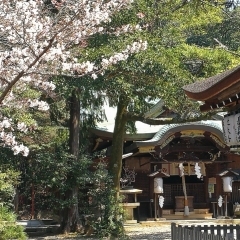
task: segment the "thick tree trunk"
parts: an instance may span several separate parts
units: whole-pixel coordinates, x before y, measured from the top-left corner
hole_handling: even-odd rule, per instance
[[[79,157],[79,142],[80,120],[80,108],[79,93],[78,89],[74,89],[72,93],[71,101],[70,106],[70,135],[69,140],[70,154],[72,154],[74,158],[73,161]],[[70,188],[66,194],[66,198],[74,202],[73,203],[72,205],[65,209],[63,216],[63,231],[64,233],[68,233],[71,231],[79,231],[83,230],[83,227],[81,223],[79,215],[78,202],[78,192],[79,190],[77,185],[73,186],[71,190]],[[70,179],[73,176],[69,176]]]
[[[70,200],[74,202],[74,204],[69,207],[65,209],[63,216],[64,217],[63,222],[63,231],[65,234],[71,232],[79,232],[83,231],[83,227],[80,220],[78,205],[78,186],[74,187],[70,190],[69,191],[69,195],[67,196]]]
[[[119,193],[120,185],[120,179],[122,167],[122,161],[123,147],[125,131],[126,123],[127,119],[126,118],[126,112],[127,100],[122,97],[120,97],[119,102],[117,108],[117,112],[115,121],[115,125],[113,134],[112,145],[110,160],[109,165],[109,170],[110,174],[113,178],[113,186],[117,193],[118,191]]]

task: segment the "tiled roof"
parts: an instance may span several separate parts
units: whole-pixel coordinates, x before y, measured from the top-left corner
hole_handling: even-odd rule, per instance
[[[177,124],[171,124],[163,125],[159,131],[155,133],[155,134],[151,139],[143,141],[134,141],[133,144],[126,148],[126,152],[131,152],[135,149],[139,147],[148,146],[154,146],[161,145],[166,139],[174,134],[174,133],[185,130],[199,130],[208,131],[212,133],[218,137],[223,143],[224,141],[223,136],[222,123],[221,121],[207,120],[208,121],[193,122]]]
[[[199,93],[204,91],[212,87],[223,80],[227,77],[236,72],[240,70],[240,65],[236,67],[226,71],[214,76],[208,78],[204,80],[195,82],[191,84],[183,86],[183,89],[186,91],[193,93]]]
[[[231,177],[236,176],[237,176],[240,174],[236,171],[234,171],[230,169],[228,169],[224,171],[218,174],[218,175],[222,177],[225,176],[233,176]]]

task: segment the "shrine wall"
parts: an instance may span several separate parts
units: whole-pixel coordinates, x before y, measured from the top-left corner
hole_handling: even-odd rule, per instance
[[[127,167],[132,170],[134,169],[136,174],[135,179],[135,183],[133,183],[134,188],[140,189],[142,190],[142,194],[138,196],[139,200],[142,201],[148,200],[150,197],[153,186],[151,186],[151,181],[152,179],[147,175],[151,173],[151,170],[150,157],[132,157],[125,160],[124,161],[124,166]]]
[[[240,169],[240,155],[232,153],[230,154],[228,154],[227,160],[229,161],[233,161],[230,163],[228,163],[227,167],[230,168],[232,168],[232,170],[236,169]]]

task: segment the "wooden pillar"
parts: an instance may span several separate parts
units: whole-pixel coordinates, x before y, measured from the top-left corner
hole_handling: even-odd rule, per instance
[[[31,191],[31,219],[34,219],[35,205],[35,194],[34,189],[34,185],[32,182]]]
[[[222,183],[222,179],[218,176],[216,176],[216,196],[217,200],[220,194],[221,196],[223,193]],[[216,164],[216,174],[221,171],[220,166],[220,164]]]

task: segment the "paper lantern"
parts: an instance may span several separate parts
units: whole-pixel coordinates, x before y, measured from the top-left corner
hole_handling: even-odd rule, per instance
[[[222,177],[223,181],[223,188],[224,192],[232,192],[232,181],[233,177],[227,176],[226,177]]]
[[[154,178],[154,193],[163,193],[163,179],[161,178]]]
[[[240,128],[239,123],[240,117],[240,113],[235,113],[231,115],[230,114],[226,115],[222,121],[223,130],[223,134],[225,143],[229,146],[238,146],[240,143]]]

